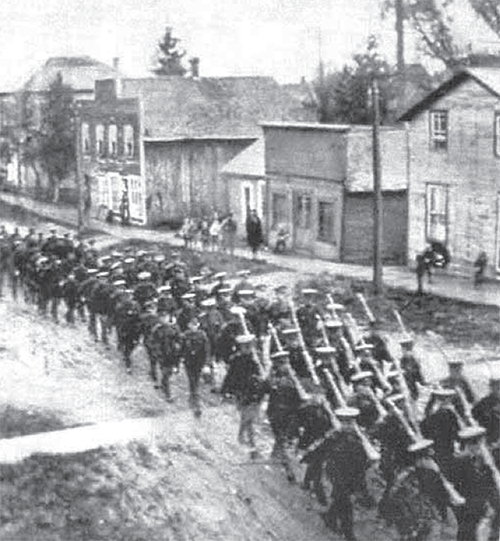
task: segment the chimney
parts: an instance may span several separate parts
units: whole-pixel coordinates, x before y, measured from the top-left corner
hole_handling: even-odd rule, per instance
[[[191,67],[191,77],[195,79],[199,78],[199,68],[200,60],[198,57],[194,57],[189,60]]]
[[[120,59],[119,57],[114,57],[113,60],[113,69],[117,71],[119,71]]]

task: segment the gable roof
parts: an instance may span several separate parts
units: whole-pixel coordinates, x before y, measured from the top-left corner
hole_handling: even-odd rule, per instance
[[[74,91],[84,91],[94,93],[95,81],[101,79],[117,78],[123,76],[116,69],[92,58],[88,56],[79,56],[77,57],[52,57],[25,82],[20,90],[35,92],[43,92],[48,90],[50,85],[55,79],[59,72],[61,73],[64,84],[71,86]]]
[[[436,101],[461,84],[468,79],[472,79],[498,97],[500,97],[500,68],[490,67],[478,67],[476,68],[467,68],[459,71],[446,81],[414,105],[399,117],[398,121],[407,121],[411,120],[421,112],[427,109]]]
[[[265,176],[265,148],[263,139],[259,139],[238,154],[221,169],[221,173],[240,176],[264,178]]]
[[[167,140],[183,138],[218,137],[243,137],[256,138],[262,135],[259,123],[265,120],[306,120],[315,115],[314,111],[304,108],[300,100],[288,93],[271,77],[234,77],[212,78],[193,78],[172,76],[143,79],[123,79],[121,97],[141,97],[145,131],[148,137]]]

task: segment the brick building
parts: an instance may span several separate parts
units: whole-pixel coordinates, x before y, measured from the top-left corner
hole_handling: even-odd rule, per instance
[[[292,249],[335,261],[366,263],[371,260],[373,253],[373,197],[372,134],[370,126],[359,126],[297,123],[267,122],[263,124],[264,138],[241,153],[222,170],[230,185],[231,201],[239,222],[243,225],[248,205],[256,208],[263,218],[269,243],[273,245],[277,229],[284,224],[291,234],[290,245]],[[406,261],[407,241],[407,150],[404,129],[381,127],[382,179],[384,214],[383,258],[387,262],[402,264]]]
[[[123,197],[129,201],[132,222],[154,224],[181,219],[186,215],[199,216],[214,212],[225,213],[229,208],[228,188],[219,175],[222,166],[262,135],[259,123],[264,120],[307,119],[315,114],[283,90],[271,77],[254,77],[200,78],[201,77],[161,77],[145,79],[117,79],[97,82],[95,100],[80,102],[79,107],[83,175],[90,184],[94,213],[105,214],[108,208],[118,215]]]
[[[408,256],[412,261],[431,239],[440,241],[448,247],[452,257],[452,268],[471,271],[471,266],[480,252],[484,250],[488,256],[491,272],[498,272],[500,268],[500,67],[465,69],[457,73],[402,115],[401,120],[407,122],[410,148],[409,175],[409,233]]]

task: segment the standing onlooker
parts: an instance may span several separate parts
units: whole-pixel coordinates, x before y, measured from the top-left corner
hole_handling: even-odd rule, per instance
[[[233,213],[231,211],[222,223],[222,245],[224,253],[228,250],[232,258],[234,256],[235,242],[236,232],[237,228],[237,224],[233,217]]]
[[[219,248],[221,229],[221,223],[217,211],[214,215],[213,221],[210,226],[210,241],[213,252]]]
[[[488,263],[488,258],[486,253],[483,250],[479,255],[474,264],[474,266],[476,269],[474,279],[474,286],[479,286],[484,280],[484,273]]]
[[[199,227],[200,231],[201,245],[201,249],[204,251],[208,250],[210,245],[210,225],[208,219],[205,217],[203,217]]]
[[[252,256],[255,260],[259,247],[263,242],[262,224],[260,218],[259,218],[255,209],[252,209],[246,220],[246,225],[247,241],[252,251]]]

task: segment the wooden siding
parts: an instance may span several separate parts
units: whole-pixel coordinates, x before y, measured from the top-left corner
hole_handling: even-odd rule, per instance
[[[500,99],[472,79],[468,79],[433,104],[431,110],[448,110],[448,150],[433,150],[430,145],[430,122],[428,110],[416,116],[410,124],[411,163],[410,168],[409,230],[408,259],[414,262],[415,256],[426,246],[426,183],[435,183],[448,186],[449,199],[448,204],[448,244],[452,257],[452,264],[469,269],[481,250],[485,250],[491,263],[496,261],[497,198],[500,187],[500,159],[494,154],[494,114],[500,110]]]
[[[179,219],[189,214],[195,216],[211,215],[215,211],[224,214],[229,210],[229,196],[227,182],[219,176],[220,169],[239,152],[252,143],[253,139],[248,140],[208,141],[187,141],[156,143],[145,143],[146,204],[149,223],[154,224],[169,219]]]
[[[367,264],[373,261],[373,194],[360,194],[350,193],[345,195],[344,206],[344,220],[342,254],[342,260],[346,262]],[[397,264],[401,265],[406,263],[407,221],[407,192],[385,192],[383,196],[383,259],[385,263]]]

